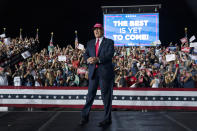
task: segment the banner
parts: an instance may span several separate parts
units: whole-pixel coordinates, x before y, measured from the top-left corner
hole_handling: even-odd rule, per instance
[[[82,108],[84,105],[86,100],[86,96],[88,92],[88,88],[86,87],[28,87],[12,87],[6,86],[0,88],[0,106],[19,107],[36,107],[40,108],[53,107],[78,108]],[[185,89],[175,88],[171,89],[163,88],[154,89],[150,88],[121,88],[123,89],[118,88],[114,88],[113,92],[112,101],[112,107],[115,108],[138,109],[190,109],[197,110],[197,89]],[[103,103],[102,101],[100,89],[98,89],[93,105],[93,108],[97,107],[98,108],[103,108]]]
[[[195,55],[189,55],[192,60],[197,60],[197,56]]]
[[[186,37],[185,37],[181,39],[180,40],[182,44],[183,44],[188,42]]]
[[[105,14],[104,17],[104,36],[108,38],[113,39],[115,43],[115,46],[152,46],[151,42],[152,43],[158,40],[159,40],[159,13],[152,13],[148,14],[144,13],[146,14]]]
[[[65,56],[61,55],[63,56],[58,56],[58,61],[66,61],[66,56]]]
[[[82,67],[77,69],[77,74],[85,74],[87,72],[86,68]]]
[[[31,56],[31,53],[29,51],[25,51],[25,52],[21,54],[24,59],[26,59]]]
[[[176,47],[175,46],[172,46],[168,47],[170,51],[176,51]]]
[[[193,53],[196,54],[197,54],[197,47],[194,47]]]
[[[188,40],[191,42],[192,42],[196,39],[194,35]]]
[[[197,47],[197,42],[192,42],[194,43],[190,43],[190,47]]]
[[[189,53],[190,51],[190,47],[182,47],[181,50],[182,52]]]
[[[78,49],[83,50],[85,49],[83,44],[80,44],[79,42]]]
[[[171,55],[166,55],[166,61],[168,62],[176,60],[175,54],[169,54]]]
[[[7,36],[5,34],[1,34],[0,37],[1,38],[5,38]]]

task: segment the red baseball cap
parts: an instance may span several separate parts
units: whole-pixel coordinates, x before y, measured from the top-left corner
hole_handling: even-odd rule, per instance
[[[104,29],[103,28],[102,24],[98,23],[96,23],[93,28],[93,29],[98,28]]]

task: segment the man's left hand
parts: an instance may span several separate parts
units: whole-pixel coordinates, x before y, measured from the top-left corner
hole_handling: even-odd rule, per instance
[[[92,62],[91,60],[91,64],[95,64],[99,62],[99,58],[97,57],[93,57]]]

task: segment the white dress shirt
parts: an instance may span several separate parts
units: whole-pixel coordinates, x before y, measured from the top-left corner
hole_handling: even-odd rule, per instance
[[[100,47],[100,45],[103,39],[103,35],[102,37],[98,38],[96,38],[95,46],[99,38],[99,47]]]
[[[101,46],[100,45],[103,39],[103,35],[102,37],[98,38],[96,38],[96,41],[95,46],[99,38],[99,47]],[[100,63],[100,59],[99,58],[98,63]],[[98,49],[99,49],[99,48],[98,48]]]

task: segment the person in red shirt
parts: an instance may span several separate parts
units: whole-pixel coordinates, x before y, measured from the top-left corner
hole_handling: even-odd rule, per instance
[[[127,87],[128,87],[135,86],[133,85],[137,82],[137,78],[136,77],[131,74],[133,74],[132,71],[130,71],[128,77],[126,77]]]
[[[74,68],[78,68],[80,61],[76,58],[78,57],[74,56],[72,62],[72,64]]]

